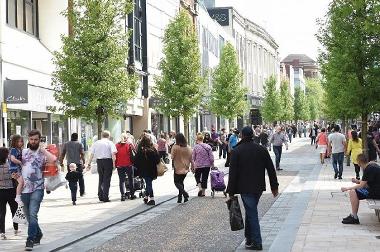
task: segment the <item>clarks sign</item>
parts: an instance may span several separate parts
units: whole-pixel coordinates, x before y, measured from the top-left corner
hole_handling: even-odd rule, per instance
[[[27,80],[5,80],[4,83],[4,101],[8,104],[13,104],[28,103],[28,84]]]

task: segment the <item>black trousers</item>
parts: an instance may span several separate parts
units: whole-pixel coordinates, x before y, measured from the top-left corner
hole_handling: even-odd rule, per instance
[[[225,160],[227,153],[226,145],[224,144],[219,144],[219,158],[223,157]]]
[[[77,198],[78,183],[76,182],[69,182],[69,186],[71,193],[71,198],[73,202],[76,202]]]
[[[80,173],[80,177],[78,182],[79,186],[80,195],[83,196],[85,192],[85,186],[83,174],[83,168],[82,164],[78,163],[76,163],[77,167],[76,171]],[[67,168],[69,172],[70,171],[69,166],[68,164]]]
[[[16,188],[11,188],[13,189],[0,189],[0,233],[5,233],[5,223],[6,209],[6,205],[9,204],[11,210],[12,216],[13,217],[16,212],[18,205],[16,201],[15,202],[16,192]],[[17,223],[13,223],[14,230],[18,230],[18,225]]]
[[[360,166],[358,164],[354,164],[356,176],[358,178],[360,178]]]
[[[97,166],[99,178],[98,189],[98,194],[99,200],[108,200],[109,198],[109,191],[111,179],[113,168],[113,162],[111,158],[109,159],[97,159]]]
[[[119,187],[121,195],[124,196],[126,192],[125,189],[126,176],[128,175],[128,187],[131,196],[134,195],[134,180],[133,182],[134,175],[134,171],[133,166],[129,166],[127,167],[119,167],[117,168],[119,179]]]
[[[227,157],[225,165],[225,167],[229,167],[230,163],[231,154],[228,150],[227,152]]]
[[[210,167],[206,167],[202,168],[197,168],[195,171],[195,177],[197,185],[200,184],[201,184],[202,189],[207,189],[208,179],[210,171]]]
[[[311,136],[311,145],[315,144],[316,138],[316,136]]]
[[[174,172],[174,183],[175,185],[179,191],[179,196],[183,196],[187,198],[189,197],[188,193],[185,191],[184,186],[184,181],[187,175],[188,174],[175,174]]]

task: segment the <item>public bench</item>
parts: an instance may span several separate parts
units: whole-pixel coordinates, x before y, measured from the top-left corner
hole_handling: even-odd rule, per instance
[[[365,200],[367,201],[369,209],[374,209],[375,211],[376,217],[377,215],[379,222],[380,220],[380,200],[369,199]]]

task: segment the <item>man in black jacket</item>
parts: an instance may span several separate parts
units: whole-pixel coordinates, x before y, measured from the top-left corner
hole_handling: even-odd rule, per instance
[[[265,171],[266,169],[269,177],[271,190],[274,197],[278,196],[278,183],[275,169],[271,158],[267,149],[253,142],[253,131],[251,127],[245,127],[242,131],[242,136],[243,138],[231,153],[231,160],[229,172],[228,192],[231,198],[236,194],[240,194],[246,211],[245,238],[246,236],[246,249],[253,250],[262,250],[262,241],[258,216],[257,206],[262,193],[266,190],[265,175]]]

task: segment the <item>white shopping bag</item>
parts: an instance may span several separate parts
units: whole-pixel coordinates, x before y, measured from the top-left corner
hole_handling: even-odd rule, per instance
[[[23,210],[23,206],[18,206],[18,207],[15,214],[13,218],[13,222],[15,223],[22,224],[27,224],[27,220]]]
[[[45,185],[46,191],[53,191],[60,187],[66,185],[66,181],[64,173],[60,172],[59,171],[58,175],[51,177],[47,177],[45,181]]]

